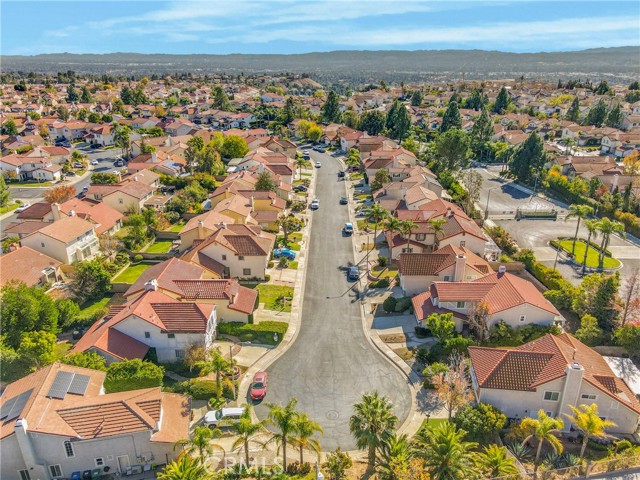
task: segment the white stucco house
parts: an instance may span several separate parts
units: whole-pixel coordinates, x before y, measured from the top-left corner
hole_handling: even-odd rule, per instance
[[[564,431],[569,432],[572,426],[566,415],[572,414],[570,406],[597,404],[599,416],[614,422],[617,426],[609,429],[611,433],[632,434],[638,430],[640,418],[640,403],[626,382],[615,374],[602,356],[567,333],[559,335],[549,334],[514,349],[479,347],[469,347],[470,363],[473,390],[477,401],[490,404],[502,411],[508,418],[517,419],[536,415],[541,408],[550,416],[561,417],[564,421]]]
[[[174,449],[175,442],[189,436],[190,405],[188,397],[173,393],[163,393],[159,387],[105,394],[103,384],[105,372],[55,363],[8,385],[0,399],[0,477],[4,480],[49,480],[72,477],[90,471],[93,478],[108,473],[123,476],[150,470],[152,464],[163,464],[174,460],[181,451]]]

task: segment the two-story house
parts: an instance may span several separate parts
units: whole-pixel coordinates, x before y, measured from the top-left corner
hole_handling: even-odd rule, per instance
[[[94,224],[77,216],[72,210],[69,216],[50,223],[20,240],[21,246],[26,246],[66,264],[71,264],[77,261],[91,260],[99,251],[99,242],[95,232]]]
[[[508,418],[517,419],[536,416],[538,410],[543,409],[549,416],[560,417],[564,420],[563,432],[569,432],[573,426],[566,416],[572,414],[570,406],[597,404],[600,417],[614,422],[616,426],[607,430],[611,433],[632,434],[637,432],[640,420],[640,403],[626,382],[616,375],[601,355],[569,334],[563,333],[559,335],[549,334],[513,349],[469,346],[471,379],[476,401],[490,404],[503,412]]]
[[[190,403],[188,397],[173,393],[163,393],[159,387],[105,394],[104,384],[105,372],[58,363],[54,363],[8,385],[0,398],[0,477],[4,480],[49,480],[71,477],[76,472],[90,471],[91,479],[112,473],[123,476],[150,470],[152,464],[160,464],[172,461],[181,452],[174,448],[176,441],[189,437]]]

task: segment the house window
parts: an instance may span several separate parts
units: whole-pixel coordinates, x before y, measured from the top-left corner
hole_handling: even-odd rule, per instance
[[[103,457],[99,457],[94,459],[95,463],[95,466],[98,467],[104,466],[104,459]]]
[[[238,255],[238,259],[240,260],[244,260],[244,256],[242,255]]]
[[[460,247],[465,247],[465,241],[460,241]]]
[[[547,391],[545,391],[544,394],[544,400],[549,401],[558,401],[559,397],[559,392]]]
[[[581,397],[581,399],[590,400],[596,400],[597,396],[594,394],[582,394]]]
[[[50,474],[53,477],[61,477],[63,476],[62,472],[61,467],[58,463],[57,465],[51,465],[49,466]]]
[[[409,247],[410,248],[404,248],[402,249],[402,253],[411,253],[413,252],[413,248]]]
[[[45,247],[45,243],[43,242],[41,242],[41,247],[45,248],[43,247]]]
[[[168,333],[167,335],[169,339],[171,339],[175,338],[175,334],[173,333]]]
[[[18,471],[20,478],[20,480],[31,480],[31,478],[28,470],[20,470]]]
[[[446,275],[442,278],[444,278],[444,281],[450,281],[451,279],[452,278],[448,275]]]
[[[426,234],[420,233],[418,234],[416,234],[416,240],[420,241],[424,241],[426,237]]]
[[[65,441],[64,444],[65,452],[67,457],[74,457],[74,449],[72,443],[69,441]]]
[[[520,322],[524,322],[526,320],[526,316],[525,315],[521,315],[519,319]]]
[[[612,401],[610,405],[610,409],[613,410],[617,410],[619,406],[619,403],[616,401]]]
[[[123,204],[123,200],[121,197],[119,200],[120,205],[121,204]]]
[[[223,261],[227,260],[227,255],[222,255],[222,259]]]
[[[150,332],[146,331],[144,333],[145,338],[150,338]]]
[[[185,350],[181,349],[176,349],[175,352],[176,358],[179,359],[183,359],[185,356]]]
[[[247,268],[244,268],[243,271],[243,275],[246,276],[250,276],[251,274],[251,269]]]
[[[456,304],[456,308],[465,308],[466,302],[464,301],[458,301]]]

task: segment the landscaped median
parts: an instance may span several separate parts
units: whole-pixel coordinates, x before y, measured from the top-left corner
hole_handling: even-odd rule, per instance
[[[573,245],[573,239],[563,238],[556,241],[549,242],[554,248],[559,249],[564,253],[573,257],[573,261],[578,264],[582,264],[583,262],[587,245],[584,240],[578,239],[575,244],[575,251]],[[587,253],[586,266],[590,268],[596,268],[600,267],[600,249],[592,242],[590,242]],[[610,252],[606,250],[603,260],[602,268],[607,269],[615,269],[620,268],[621,262],[611,256]]]

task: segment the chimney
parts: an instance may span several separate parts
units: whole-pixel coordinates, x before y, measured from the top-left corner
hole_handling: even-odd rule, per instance
[[[573,414],[569,406],[572,405],[578,405],[580,392],[584,373],[584,369],[575,359],[572,363],[567,365],[565,371],[565,376],[564,387],[559,400],[557,416],[564,417]],[[570,431],[572,424],[570,421],[566,421],[563,429],[564,433]]]
[[[138,181],[138,177],[139,176],[135,175],[133,180],[137,182]]]
[[[500,265],[498,269],[498,277],[499,277],[503,276],[506,271],[506,266],[502,265]]]
[[[254,211],[255,209],[254,202],[254,198],[253,194],[250,198],[250,201],[251,211]]]
[[[613,179],[611,189],[612,193],[618,187],[619,183],[619,174],[615,174],[613,177]]]
[[[202,220],[201,220],[199,221],[198,222],[198,239],[204,239],[205,237],[204,224]]]
[[[454,273],[453,281],[458,282],[463,281],[465,273],[466,267],[466,257],[463,253],[456,256],[455,262]]]
[[[74,210],[70,210],[69,212],[69,216],[71,217],[76,216],[76,212]]]
[[[153,279],[149,281],[147,281],[144,285],[144,290],[145,292],[150,291],[157,291],[158,287],[158,284],[157,279]]]
[[[60,207],[58,203],[52,203],[51,208],[52,215],[53,217],[53,221],[57,221],[60,220],[61,216],[60,215]]]
[[[157,154],[156,152],[152,152],[151,155],[151,161],[152,163],[156,163],[157,161]]]
[[[447,215],[445,215],[449,218],[453,217],[454,214],[451,208],[452,207],[447,207]]]

